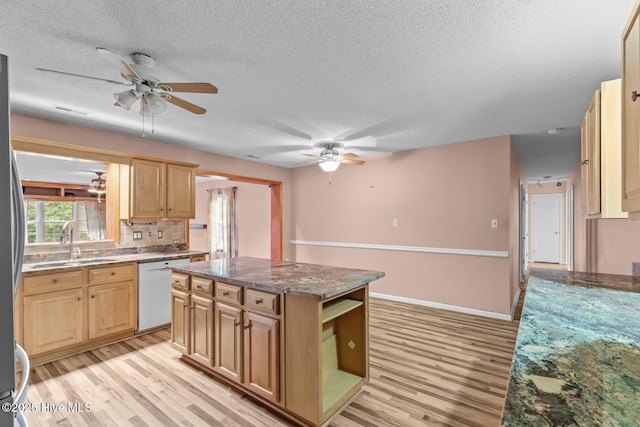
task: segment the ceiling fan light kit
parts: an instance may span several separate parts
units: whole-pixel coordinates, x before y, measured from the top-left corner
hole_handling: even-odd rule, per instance
[[[339,165],[340,167],[340,162],[336,160],[326,160],[318,164],[323,171],[328,172],[333,172],[338,169]]]

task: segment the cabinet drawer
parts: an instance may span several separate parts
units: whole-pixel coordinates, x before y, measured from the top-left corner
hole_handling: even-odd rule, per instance
[[[200,254],[202,255],[194,255],[190,256],[190,262],[196,262],[205,261],[206,259],[206,255],[204,254]]]
[[[177,288],[181,288],[185,290],[189,290],[189,275],[181,273],[173,272],[171,274],[171,280],[172,286],[173,286]]]
[[[215,288],[215,296],[218,301],[236,305],[242,305],[243,301],[242,294],[242,286],[235,285],[226,283],[217,282]]]
[[[97,284],[132,280],[136,274],[136,266],[135,262],[130,264],[112,266],[97,268],[93,268],[88,271],[88,280],[89,284]]]
[[[23,279],[23,291],[24,295],[40,293],[80,287],[83,283],[81,270],[76,270],[72,271],[65,271],[57,273],[33,276],[25,276]]]
[[[245,309],[249,311],[256,311],[265,313],[279,315],[279,303],[280,299],[278,294],[252,289],[247,289],[246,294]]]
[[[209,296],[213,295],[214,281],[211,279],[209,279],[198,277],[191,276],[191,287],[192,291],[199,293],[205,294]]]

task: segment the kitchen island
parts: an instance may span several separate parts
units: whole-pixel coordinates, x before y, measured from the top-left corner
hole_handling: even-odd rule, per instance
[[[512,365],[511,374],[502,420],[502,427],[541,426],[605,426],[609,425],[636,426],[640,417],[640,281],[629,276],[596,274],[548,270],[533,270],[530,274]]]
[[[324,424],[353,398],[368,379],[368,283],[385,276],[383,272],[245,257],[205,261],[173,268],[172,345],[182,352],[182,360],[237,389],[297,424],[318,426]]]

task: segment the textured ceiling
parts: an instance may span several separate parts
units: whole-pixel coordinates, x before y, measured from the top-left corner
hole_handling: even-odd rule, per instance
[[[511,134],[528,179],[566,177],[579,160],[579,124],[598,82],[620,77],[620,37],[635,0],[532,0],[515,2],[511,0],[364,0],[286,1],[282,0],[170,1],[10,1],[0,16],[0,53],[10,56],[11,106],[13,111],[140,136],[143,122],[136,106],[129,111],[113,106],[112,93],[123,91],[123,87],[96,80],[36,71],[38,67],[120,81],[119,72],[97,54],[95,47],[101,46],[124,55],[140,51],[153,57],[162,82],[211,82],[220,89],[217,95],[184,93],[178,95],[209,110],[205,115],[195,115],[171,105],[154,120],[154,135],[150,135],[151,121],[145,124],[149,138],[227,155],[288,167],[307,159],[301,153],[318,151],[312,144],[327,139],[343,140],[349,150],[363,156],[495,136]],[[565,134],[546,135],[549,128],[567,128]],[[55,105],[87,114],[55,110]]]

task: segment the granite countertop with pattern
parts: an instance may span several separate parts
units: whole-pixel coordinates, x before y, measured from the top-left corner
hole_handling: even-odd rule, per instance
[[[51,272],[73,268],[88,267],[100,265],[135,262],[141,263],[184,258],[196,255],[209,254],[205,251],[185,250],[180,251],[132,253],[128,254],[114,255],[96,258],[94,259],[90,258],[80,259],[72,261],[48,261],[36,263],[22,264],[22,274],[28,274],[46,272]]]
[[[265,259],[249,257],[239,257],[230,259],[217,259],[192,263],[187,266],[177,266],[172,268],[177,271],[198,275],[244,286],[256,288],[279,293],[285,293],[306,296],[322,300],[368,283],[385,276],[384,272],[284,261],[276,261]]]
[[[515,350],[502,420],[502,427],[546,426],[640,426],[640,281],[629,276],[609,275],[542,270],[531,270]]]

